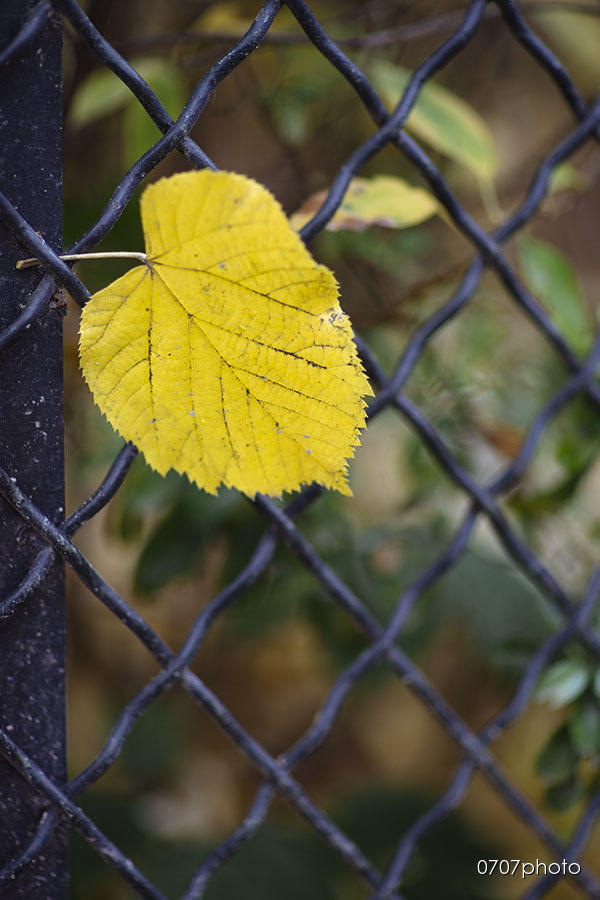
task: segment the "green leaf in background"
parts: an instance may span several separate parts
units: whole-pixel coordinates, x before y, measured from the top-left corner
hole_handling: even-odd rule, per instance
[[[351,180],[341,205],[326,226],[327,230],[334,231],[344,230],[361,231],[372,225],[396,229],[405,228],[420,224],[433,216],[439,209],[438,201],[425,189],[410,184],[400,177],[388,175],[382,175],[369,178],[358,177]],[[309,197],[290,218],[290,225],[298,231],[317,211],[326,197],[327,191],[321,191]]]
[[[596,460],[598,449],[598,434],[597,423],[590,422],[589,410],[582,408],[582,402],[580,397],[577,402],[570,407],[570,418],[568,422],[568,428],[564,428],[566,423],[560,422],[561,429],[556,446],[556,459],[569,475],[578,479],[583,477]]]
[[[172,580],[190,574],[203,551],[211,541],[221,534],[231,520],[235,520],[240,504],[239,494],[233,491],[222,491],[217,498],[211,497],[184,482],[165,516],[153,528],[144,545],[136,565],[134,583],[136,591],[143,594],[150,594],[163,587]]]
[[[274,900],[279,897],[288,900],[304,900],[308,897],[318,900],[334,900],[335,896],[332,884],[336,871],[336,861],[326,850],[319,847],[311,835],[305,836],[292,829],[265,824],[249,842],[241,847],[230,864],[220,869],[211,881],[206,892],[206,900],[233,900],[237,898],[248,900]]]
[[[330,261],[333,267],[345,258],[358,259],[386,273],[404,285],[408,285],[421,273],[424,260],[431,250],[433,242],[425,227],[406,229],[408,230],[369,231],[355,233],[347,231],[331,232],[324,230],[317,237],[319,257]],[[389,361],[391,365],[395,357]]]
[[[577,703],[567,723],[572,744],[581,757],[588,758],[600,755],[600,705],[598,701],[592,694],[586,693]]]
[[[552,810],[559,813],[566,811],[585,796],[585,789],[583,784],[576,778],[572,777],[560,783],[552,785],[545,792],[544,799],[547,806]]]
[[[184,743],[184,721],[181,707],[163,696],[147,710],[137,721],[122,750],[119,759],[123,780],[127,779],[129,790],[141,791],[152,790],[169,783],[169,779],[173,778],[180,763],[181,748]]]
[[[276,68],[263,70],[256,87],[256,99],[269,115],[276,133],[284,144],[293,147],[302,147],[318,133],[324,119],[331,115],[331,103],[338,85],[335,70],[322,58],[317,58],[298,47],[282,47],[278,54]]]
[[[406,128],[439,152],[472,171],[482,182],[489,182],[495,177],[497,162],[494,138],[485,120],[467,103],[445,88],[430,82],[420,92],[417,101],[406,122]],[[389,107],[396,106],[412,74],[409,70],[385,60],[379,60],[374,63],[370,70],[371,79]]]
[[[596,696],[600,699],[600,667],[595,672],[592,684],[593,690]]]
[[[557,709],[568,704],[581,695],[588,685],[590,680],[590,674],[589,667],[581,661],[574,659],[563,659],[553,664],[547,668],[540,678],[536,692],[536,699],[540,702],[546,702]]]
[[[76,127],[83,127],[118,111],[126,110],[123,150],[126,164],[129,165],[138,158],[159,138],[161,133],[128,87],[110,69],[102,69],[93,72],[81,85],[75,94],[69,115],[69,123]],[[132,65],[159,98],[169,114],[174,118],[178,115],[185,101],[185,89],[178,67],[168,59],[157,57],[148,57],[131,61]]]
[[[463,553],[461,559],[439,581],[432,590],[434,601],[428,615],[430,619],[452,624],[459,623],[467,629],[488,664],[503,672],[520,673],[533,652],[554,631],[553,616],[544,600],[533,587],[503,560],[479,551],[474,547]]]
[[[536,760],[536,771],[549,785],[557,785],[562,784],[566,781],[576,777],[576,771],[579,759],[578,755],[572,745],[567,728],[563,725],[551,735],[550,739],[545,743]]]
[[[489,836],[484,830],[475,828],[461,813],[455,811],[423,836],[406,872],[402,887],[402,896],[414,900],[475,900],[491,896],[486,880],[477,875],[472,860],[493,857],[496,851]],[[368,857],[384,869],[389,865],[397,848],[398,839],[424,814],[433,802],[434,798],[400,789],[392,784],[373,784],[357,789],[334,808],[334,819],[348,836],[352,838]],[[345,884],[336,895],[336,900],[348,900],[356,895]]]
[[[583,354],[589,349],[592,336],[592,327],[586,301],[575,270],[566,257],[552,244],[526,236],[519,241],[519,258],[521,273],[528,288],[547,308],[552,318],[567,340],[579,354]]]
[[[90,74],[82,83],[75,94],[69,112],[68,120],[70,125],[80,128],[94,122],[123,108],[133,95],[124,83],[110,69],[98,69]]]
[[[169,60],[156,58],[145,60],[143,64],[135,67],[147,82],[172,118],[176,119],[182,109],[186,99],[185,87],[178,67]],[[161,132],[138,101],[132,98],[132,102],[128,103],[125,114],[124,144],[123,149],[125,165],[129,166],[145,153],[161,136]]]

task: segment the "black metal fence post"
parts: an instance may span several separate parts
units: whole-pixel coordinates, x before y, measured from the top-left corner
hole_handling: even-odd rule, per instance
[[[61,35],[59,21],[47,16],[43,27],[0,67],[0,188],[34,229],[55,249],[61,246]],[[42,316],[0,353],[0,463],[25,493],[56,523],[64,517],[62,358],[61,308],[51,302]],[[63,568],[56,561],[42,583],[11,617],[0,621],[0,725],[56,783],[65,782],[65,644]],[[20,855],[37,826],[44,803],[24,779],[0,759],[0,868]],[[66,846],[64,834],[57,832],[38,858],[3,892],[2,897],[35,900],[61,900],[67,895]],[[42,545],[7,503],[0,501],[0,598],[6,599],[21,583]],[[0,225],[0,328],[6,328],[22,310],[41,276],[39,271],[16,272],[15,260],[27,254],[8,229]],[[19,0],[3,0],[0,9],[0,51],[9,46],[23,27],[36,4]],[[35,14],[45,13],[40,4]]]
[[[495,754],[494,742],[528,709],[541,673],[578,643],[586,658],[587,693],[594,691],[590,673],[600,666],[600,564],[592,571],[580,597],[571,596],[572,572],[562,585],[561,556],[553,560],[503,502],[529,468],[545,434],[562,410],[579,395],[600,413],[600,332],[584,361],[566,326],[527,289],[503,244],[534,222],[558,168],[589,140],[600,141],[600,94],[589,108],[562,63],[535,32],[538,3],[526,5],[533,27],[522,17],[517,0],[462,0],[450,14],[377,34],[355,35],[350,45],[378,47],[380,37],[402,43],[408,33],[427,35],[427,48],[439,30],[437,46],[414,71],[390,115],[366,75],[322,27],[304,0],[264,0],[251,26],[199,80],[175,123],[151,88],[89,20],[78,0],[0,0],[0,223],[0,289],[0,899],[67,900],[66,832],[67,823],[110,869],[102,896],[122,895],[110,878],[120,876],[139,898],[167,900],[163,880],[161,829],[148,829],[143,847],[134,826],[119,848],[112,833],[118,806],[104,831],[78,805],[82,793],[100,782],[117,762],[136,724],[158,700],[179,687],[214,722],[264,780],[244,818],[204,857],[199,843],[182,900],[199,900],[220,870],[253,842],[277,795],[284,797],[324,843],[370,887],[369,900],[401,900],[415,870],[408,868],[427,837],[462,803],[477,772],[540,845],[535,866],[523,860],[473,860],[471,871],[484,878],[508,874],[501,864],[520,864],[510,875],[523,880],[523,900],[546,897],[558,881],[569,880],[589,900],[600,900],[600,870],[587,844],[600,820],[600,791],[595,777],[581,787],[590,793],[573,811],[572,832],[557,831],[548,807],[530,800]],[[386,622],[387,591],[381,603],[367,582],[364,598],[329,563],[332,553],[311,538],[311,524],[299,515],[322,497],[318,485],[308,487],[284,508],[259,494],[254,501],[257,530],[269,523],[246,562],[199,612],[176,654],[153,627],[88,561],[70,538],[114,498],[138,450],[124,445],[100,485],[63,525],[63,434],[60,301],[52,301],[53,279],[34,268],[16,272],[15,261],[24,256],[43,255],[46,266],[82,305],[88,297],[85,285],[43,246],[35,230],[55,249],[60,248],[61,190],[60,14],[102,68],[118,76],[164,134],[123,175],[96,222],[70,248],[71,252],[93,251],[134,199],[145,177],[178,150],[195,166],[217,165],[189,135],[214,92],[262,43],[284,2],[311,43],[355,92],[375,125],[331,176],[329,195],[299,235],[307,242],[323,229],[340,205],[351,178],[388,145],[435,194],[444,213],[474,251],[466,271],[436,284],[445,297],[409,334],[391,372],[385,372],[365,341],[356,335],[357,346],[377,394],[367,407],[369,425],[383,408],[397,412],[449,484],[471,501],[460,521],[453,514],[444,548],[431,541],[427,559],[407,584],[408,569],[398,569],[398,596]],[[411,137],[407,119],[424,88],[495,18],[508,39],[518,41],[566,101],[573,115],[573,124],[542,159],[518,206],[490,233],[473,217],[420,143]],[[260,580],[269,592],[276,581],[267,573],[280,539],[343,617],[369,642],[337,674],[305,733],[275,758],[196,671],[195,663],[211,629]],[[351,693],[375,666],[385,664],[461,750],[461,758],[442,793],[393,838],[396,851],[386,871],[381,871],[335,819],[312,799],[296,769],[328,740]],[[478,287],[487,268],[494,272],[515,309],[510,331],[522,315],[554,352],[557,371],[564,370],[560,388],[553,372],[538,413],[529,421],[519,449],[490,482],[477,479],[480,463],[454,451],[437,424],[405,390],[432,340],[455,319],[480,302]],[[531,640],[531,653],[504,702],[478,732],[451,706],[443,684],[432,683],[401,639],[425,593],[464,559],[482,519],[493,529],[509,563],[555,612],[552,634],[502,648],[523,654]],[[91,761],[66,786],[64,732],[65,647],[63,573],[58,556],[162,669],[130,697]],[[89,881],[74,874],[74,893],[87,898]],[[486,608],[490,600],[483,578],[475,600]],[[181,32],[168,32],[164,45],[169,55]],[[338,878],[332,868],[323,885],[327,892]],[[186,868],[173,857],[178,884]],[[237,876],[247,879],[249,868],[243,860]],[[92,21],[104,4],[89,4]],[[473,892],[482,897],[490,889],[482,882]],[[450,893],[455,869],[453,864],[446,879]],[[513,389],[526,384],[519,374]]]

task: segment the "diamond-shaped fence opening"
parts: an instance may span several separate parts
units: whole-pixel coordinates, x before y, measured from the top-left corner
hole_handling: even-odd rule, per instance
[[[188,900],[210,894],[213,882],[259,838],[274,801],[304,821],[327,858],[343,862],[345,873],[335,896],[418,897],[418,869],[410,869],[421,848],[470,793],[474,780],[492,787],[497,802],[530,838],[529,847],[546,860],[473,860],[471,886],[447,884],[444,896],[475,896],[472,886],[479,878],[503,877],[511,896],[544,897],[559,883],[580,896],[600,897],[600,870],[584,856],[600,810],[600,792],[590,789],[567,828],[558,829],[501,760],[493,744],[532,708],[529,703],[541,673],[557,659],[592,673],[600,656],[600,636],[594,628],[600,569],[595,569],[582,596],[570,596],[564,586],[576,581],[559,543],[549,556],[504,501],[535,464],[540,448],[575,402],[589,419],[600,407],[597,371],[600,341],[587,342],[587,355],[573,345],[573,330],[559,327],[519,271],[510,238],[524,232],[548,196],[552,179],[581,148],[592,147],[600,132],[600,101],[587,105],[560,59],[552,54],[528,19],[537,4],[477,0],[415,23],[353,37],[332,27],[337,43],[303,0],[288,0],[286,30],[278,28],[281,0],[266,0],[239,40],[225,33],[210,38],[230,41],[229,49],[207,69],[174,121],[129,59],[121,55],[91,19],[103,19],[106,5],[92,4],[89,18],[75,0],[5,1],[0,11],[2,330],[0,333],[2,431],[0,432],[0,491],[2,496],[0,896],[56,899],[67,896],[66,834],[72,831],[88,842],[96,858],[119,874],[136,896],[162,899],[166,895],[124,850],[116,830],[84,813],[77,798],[103,778],[111,778],[126,753],[144,749],[144,761],[169,744],[168,728],[155,747],[155,735],[145,740],[142,726],[159,709],[176,703],[187,720],[200,715],[208,739],[210,721],[219,737],[254,774],[258,787],[237,825],[216,847],[202,852],[196,845],[185,865],[194,874],[179,896]],[[351,153],[342,160],[314,217],[300,231],[305,242],[320,234],[340,206],[352,178],[382,152],[426,186],[441,206],[462,247],[427,311],[409,330],[398,357],[385,371],[363,335],[355,335],[362,360],[376,393],[368,409],[368,425],[395,415],[420,456],[432,489],[457,512],[451,539],[413,548],[419,564],[406,584],[391,585],[394,601],[365,595],[341,576],[318,533],[303,526],[312,511],[317,520],[326,498],[315,484],[283,505],[258,494],[252,502],[252,532],[260,532],[243,568],[196,615],[183,643],[177,648],[111,585],[76,546],[78,529],[96,517],[122,489],[138,451],[125,445],[91,498],[64,519],[63,493],[61,335],[66,293],[81,307],[90,298],[86,287],[61,258],[61,29],[86,49],[91,67],[112,70],[163,135],[131,163],[96,221],[66,252],[92,252],[124,214],[143,180],[166,160],[192,167],[218,166],[190,136],[215,91],[268,42],[304,45],[358,99],[372,124],[360,121]],[[502,41],[521,44],[523,64],[545,82],[556,116],[551,149],[542,158],[522,162],[530,183],[487,233],[460,201],[430,154],[403,126],[433,76],[463,54],[482,66],[484,51],[475,52],[482,27],[494,28]],[[199,653],[215,628],[239,608],[279,553],[309,580],[316,600],[355,638],[306,729],[283,753],[242,723],[248,684],[239,685],[240,701],[226,703],[193,668]],[[383,862],[303,787],[301,764],[335,738],[346,702],[370,678],[384,671],[435,722],[459,761],[427,807],[413,810],[392,836],[394,852]],[[532,620],[544,617],[544,639],[524,645],[527,653],[507,702],[477,729],[456,712],[439,677],[427,676],[404,638],[414,633],[414,617],[432,588],[452,584],[459,595],[476,529],[508,562]],[[89,765],[67,782],[63,711],[65,651],[63,563],[148,657],[148,679],[114,718],[114,727]],[[509,342],[527,329],[553,359],[552,378],[541,365],[542,398],[520,434],[501,434],[509,461],[501,471],[488,458],[467,456],[453,431],[457,416],[467,416],[478,388],[476,367],[458,370],[463,327],[477,308],[489,301],[506,307],[505,344],[492,349],[494,365],[509,359],[499,376],[507,399],[527,388],[511,364]],[[356,47],[376,55],[395,40],[406,47],[426,35],[428,46],[390,114],[367,76],[351,59]],[[430,344],[448,335],[444,371],[427,369]],[[289,863],[295,897],[320,891]],[[286,866],[286,846],[261,861],[268,883],[270,867]],[[564,435],[571,452],[585,439],[564,419]],[[15,270],[18,258],[38,257],[42,266],[28,271]],[[502,601],[481,581],[481,608]],[[561,507],[561,492],[545,496],[548,516]],[[600,737],[591,728],[591,761],[600,751]],[[390,753],[403,755],[402,725]],[[336,764],[344,766],[345,743],[335,745]],[[452,879],[452,866],[440,860],[440,878]]]

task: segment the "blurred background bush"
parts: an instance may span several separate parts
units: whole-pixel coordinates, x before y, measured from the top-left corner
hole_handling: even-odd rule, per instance
[[[199,861],[244,817],[260,779],[236,748],[180,690],[173,690],[140,719],[119,760],[81,802],[98,823],[170,897],[182,891]],[[290,215],[330,184],[339,166],[374,127],[351,88],[307,41],[285,9],[261,47],[220,85],[191,135],[220,167],[245,173],[270,187]],[[493,5],[475,38],[425,92],[410,125],[469,212],[489,230],[518,206],[540,160],[574,123],[552,82],[507,33]],[[193,667],[271,754],[282,752],[306,729],[336,676],[366,642],[286,548],[279,548],[264,577],[212,628]],[[257,541],[260,522],[247,500],[232,491],[209,497],[173,473],[163,480],[139,459],[112,504],[82,530],[79,541],[86,554],[175,649],[198,612],[247,562]],[[300,517],[301,527],[321,555],[384,623],[405,586],[444,548],[468,505],[399,417],[389,411],[374,420],[350,469],[354,498],[327,495]],[[468,471],[485,481],[514,455],[535,414],[566,378],[561,363],[489,274],[468,307],[429,344],[406,388]],[[398,838],[444,789],[461,756],[456,746],[402,683],[381,665],[358,684],[326,744],[297,771],[302,784],[381,867],[390,861]],[[400,643],[470,726],[478,729],[509,699],[526,661],[559,621],[544,599],[520,576],[483,520],[458,564],[418,601]],[[400,206],[392,226],[322,232],[310,249],[337,273],[345,310],[388,371],[416,327],[449,297],[472,255],[472,248],[434,209],[403,223]],[[573,645],[547,670],[534,703],[495,745],[496,756],[519,788],[541,808],[565,839],[598,778],[600,682],[584,652]],[[581,593],[598,555],[600,480],[597,415],[577,400],[549,428],[525,478],[503,503],[510,520],[575,598]],[[524,281],[582,355],[591,347],[598,296],[597,228],[600,154],[590,143],[556,174],[550,194],[534,222],[506,250]],[[65,246],[93,223],[128,166],[160,135],[139,105],[82,44],[66,32]],[[85,6],[94,23],[141,73],[175,117],[200,77],[243,32],[258,8],[255,2],[92,0]],[[408,899],[517,897],[524,886],[515,879],[484,879],[475,874],[478,857],[548,858],[544,849],[478,774],[458,812],[426,836],[412,861],[403,892]],[[121,708],[155,672],[155,665],[122,626],[73,579],[70,588],[69,754],[74,775],[97,753]],[[456,27],[466,4],[443,0],[314,0],[313,11],[393,106],[410,72]],[[277,801],[260,833],[214,878],[207,898],[347,900],[368,892],[283,801]],[[65,332],[70,508],[90,494],[121,444],[97,411],[77,369],[77,314],[70,309]],[[590,96],[600,76],[600,15],[542,1],[523,4],[531,23],[562,58],[584,95]],[[134,895],[77,837],[73,840],[73,898],[123,900]],[[413,187],[425,187],[398,151],[388,147],[360,175],[389,176]],[[142,249],[137,204],[132,201],[102,248]],[[82,263],[78,273],[93,291],[124,271],[118,262]],[[155,175],[171,174],[185,164],[175,153]],[[551,897],[577,897],[576,889],[561,884]],[[598,833],[587,856],[599,855]]]

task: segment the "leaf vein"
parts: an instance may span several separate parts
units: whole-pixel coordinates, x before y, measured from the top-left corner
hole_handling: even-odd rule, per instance
[[[216,273],[210,272],[204,269],[167,264],[160,264],[162,268],[171,268],[180,271],[191,271],[206,275],[209,278],[213,278],[226,282],[229,286],[238,287],[254,295],[259,296],[276,303],[289,309],[293,309],[310,317],[320,319],[320,315],[305,309],[283,301],[255,289],[247,287],[239,282]],[[173,292],[165,280],[161,279],[169,291]],[[158,270],[156,274],[160,276]]]

